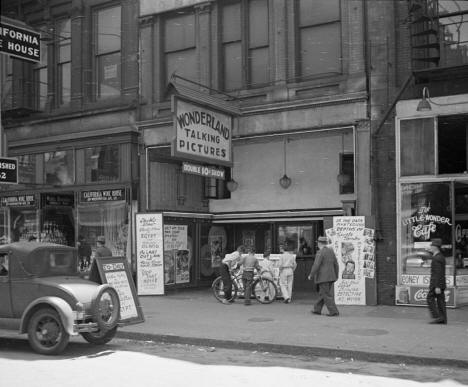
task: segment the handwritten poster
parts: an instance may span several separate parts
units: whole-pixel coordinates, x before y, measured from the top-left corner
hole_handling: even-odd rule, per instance
[[[164,265],[163,226],[163,218],[162,213],[141,213],[136,215],[136,238],[137,260],[137,286],[139,295],[160,295],[164,294]]]
[[[130,286],[128,282],[126,273],[123,269],[118,271],[110,272],[106,272],[105,275],[107,283],[114,287],[118,294],[120,302],[120,315],[122,320],[130,319],[130,318],[139,316],[133,298]]]
[[[375,261],[374,230],[365,228],[365,218],[362,216],[346,216],[344,217],[334,217],[333,224],[333,228],[326,230],[326,235],[332,242],[332,247],[337,257],[339,266],[339,276],[335,286],[335,303],[343,305],[365,305],[366,301],[365,288],[365,278],[374,278],[375,268]]]

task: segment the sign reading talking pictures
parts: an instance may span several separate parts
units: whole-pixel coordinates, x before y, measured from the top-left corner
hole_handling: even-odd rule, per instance
[[[174,97],[174,115],[175,139],[172,145],[172,155],[191,160],[197,160],[217,165],[223,165],[230,166],[232,163],[231,153],[232,125],[233,120],[231,116],[203,106],[182,100],[178,97]]]
[[[162,213],[139,213],[135,215],[136,217],[136,243],[137,265],[137,283],[138,295],[164,295],[164,248],[163,237],[164,233]]]
[[[144,320],[141,306],[140,306],[135,287],[127,261],[125,257],[96,257],[93,262],[93,265],[90,271],[90,280],[111,285],[117,291],[120,302],[120,322],[124,322],[129,324],[143,322]]]

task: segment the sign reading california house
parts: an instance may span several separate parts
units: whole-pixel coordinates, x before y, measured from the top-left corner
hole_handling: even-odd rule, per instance
[[[175,139],[172,149],[173,156],[177,156],[182,158],[207,162],[211,164],[228,166],[232,164],[231,153],[232,125],[232,117],[214,110],[176,98],[175,101],[174,123],[175,127]]]
[[[18,27],[13,20],[9,23],[7,18],[2,17],[0,23],[0,51],[18,58],[36,62],[40,62],[40,33],[26,27]]]

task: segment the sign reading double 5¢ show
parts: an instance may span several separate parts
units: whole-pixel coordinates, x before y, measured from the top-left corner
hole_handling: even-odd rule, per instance
[[[191,160],[198,160],[217,165],[223,165],[230,166],[232,163],[231,150],[232,128],[232,117],[214,110],[174,97],[175,111],[174,126],[175,124],[175,138],[172,148],[172,155]]]

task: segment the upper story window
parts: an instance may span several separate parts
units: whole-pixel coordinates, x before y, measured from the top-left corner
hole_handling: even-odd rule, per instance
[[[95,60],[96,88],[96,94],[97,98],[104,98],[114,96],[119,96],[121,92],[121,6],[117,6],[109,8],[100,9],[95,12],[94,17],[94,26]]]
[[[113,182],[119,180],[120,172],[120,145],[107,145],[95,147],[85,149],[85,182]]]
[[[192,11],[178,13],[177,15],[169,15],[164,19],[163,54],[163,70],[165,74],[166,83],[174,73],[182,77],[195,81],[199,79],[199,73],[197,59],[195,24],[195,13]]]
[[[1,77],[4,79],[2,86],[2,97],[1,106],[2,110],[10,110],[13,106],[13,89],[14,91],[13,82],[13,59],[10,57],[5,55],[3,58],[0,58],[5,65],[0,67],[2,71]]]
[[[74,183],[74,150],[64,150],[66,151],[45,152],[44,158],[45,183],[55,185],[68,185]]]
[[[222,81],[224,90],[235,90],[263,86],[270,81],[269,34],[268,0],[239,0],[237,1],[224,1],[221,13],[221,29]]]
[[[296,73],[299,79],[303,80],[312,77],[329,74],[338,74],[342,72],[341,57],[341,27],[340,0],[298,0],[296,4],[297,18],[297,27],[296,34],[297,38]]]
[[[56,48],[57,74],[57,105],[60,106],[69,105],[71,98],[71,19],[63,19],[57,21],[55,30]],[[43,70],[42,76],[46,75],[46,70]]]
[[[23,155],[17,156],[18,162],[18,173],[19,183],[24,184],[32,183],[36,183],[36,154],[27,154]]]
[[[33,72],[33,78],[35,102],[35,106],[37,110],[44,110],[46,106],[47,101],[48,89],[48,73],[47,69],[48,47],[47,42],[42,40],[40,48],[40,61],[34,65]]]

